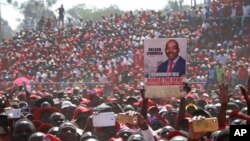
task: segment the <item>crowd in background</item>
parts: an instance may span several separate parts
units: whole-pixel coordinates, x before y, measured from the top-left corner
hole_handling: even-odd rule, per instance
[[[103,16],[100,21],[82,21],[76,25],[69,21],[64,27],[59,27],[52,21],[43,17],[35,29],[24,30],[19,32],[10,40],[2,40],[0,46],[0,81],[2,102],[1,107],[2,113],[6,106],[11,104],[13,108],[20,108],[23,113],[23,119],[16,122],[9,133],[13,133],[13,141],[19,141],[23,136],[23,140],[39,136],[63,141],[72,140],[90,140],[90,138],[102,141],[107,140],[124,140],[133,141],[133,139],[150,141],[167,139],[172,141],[177,138],[197,140],[189,129],[187,120],[195,116],[202,115],[206,117],[218,117],[221,130],[216,133],[204,135],[207,139],[228,134],[227,125],[249,122],[247,108],[250,102],[245,89],[238,84],[249,87],[247,82],[250,74],[250,46],[249,1],[242,2],[238,1],[230,5],[224,5],[213,3],[200,8],[193,8],[182,13],[163,14],[159,11],[150,11],[128,12],[123,15],[113,14],[107,17]],[[144,77],[143,68],[143,54],[144,40],[150,38],[186,38],[188,42],[187,52],[187,81],[193,90],[187,92],[185,99],[172,98],[166,99],[160,106],[159,99],[146,99],[140,95],[144,93],[139,88]],[[116,126],[107,128],[94,128],[89,117],[94,112],[112,112],[117,114],[123,112],[139,115],[139,123],[135,126],[116,123]],[[31,90],[27,92],[25,84],[21,87],[14,87],[12,82],[19,77],[25,77],[30,80]],[[23,124],[29,128],[30,133],[24,135],[20,133],[22,129],[16,130]],[[87,85],[98,82],[102,85]],[[215,91],[219,87],[220,90],[218,96]],[[227,83],[227,85],[218,85],[221,83]],[[136,111],[139,113],[131,113],[131,111]],[[232,117],[238,117],[234,121]],[[231,98],[228,94],[233,94]]]

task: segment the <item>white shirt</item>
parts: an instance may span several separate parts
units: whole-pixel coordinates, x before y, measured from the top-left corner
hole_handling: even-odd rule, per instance
[[[225,53],[222,57],[222,55],[218,55],[216,58],[216,62],[217,61],[222,64],[225,65],[226,65],[226,64],[228,60],[228,57]]]

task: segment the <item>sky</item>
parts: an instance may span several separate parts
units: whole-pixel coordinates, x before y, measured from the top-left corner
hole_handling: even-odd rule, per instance
[[[61,4],[63,4],[66,10],[71,8],[76,5],[84,3],[88,8],[93,8],[91,7],[100,8],[108,7],[113,4],[117,5],[121,10],[130,11],[128,10],[145,9],[151,9],[158,10],[162,9],[167,5],[168,1],[169,0],[57,0],[57,2],[51,9],[51,10],[55,10],[56,8],[60,7]],[[3,19],[7,20],[11,28],[15,30],[17,27],[19,23],[18,19],[23,19],[23,15],[5,2],[5,0],[0,0],[1,6],[1,15]],[[190,5],[190,0],[184,0],[184,4],[186,4]],[[26,0],[18,0],[18,2],[24,1],[28,1]]]

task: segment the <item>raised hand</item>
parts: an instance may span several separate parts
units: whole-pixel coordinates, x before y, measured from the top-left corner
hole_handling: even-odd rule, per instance
[[[219,84],[218,88],[219,86],[219,91],[216,91],[216,92],[219,97],[219,101],[220,99],[221,104],[227,104],[229,102],[230,98],[232,95],[229,95],[228,89],[228,85],[224,83],[220,84]]]
[[[247,89],[243,86],[239,86],[244,97],[246,101],[248,110],[247,109],[247,114],[250,115],[250,78],[249,76],[248,82]],[[248,124],[250,124],[250,121],[248,121]]]
[[[239,86],[244,97],[247,103],[250,103],[250,78],[249,76],[248,82],[247,89],[243,86],[241,86],[243,85]]]

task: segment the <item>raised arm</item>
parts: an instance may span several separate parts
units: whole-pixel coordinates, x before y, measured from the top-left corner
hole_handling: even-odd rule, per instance
[[[241,91],[246,101],[247,107],[247,115],[250,115],[250,77],[249,77],[247,86],[247,90],[244,86],[240,86]],[[247,124],[250,124],[250,121],[247,121]]]
[[[225,128],[226,124],[226,115],[227,105],[230,99],[231,95],[229,95],[228,89],[228,85],[224,83],[220,84],[219,85],[219,91],[216,91],[217,95],[218,94],[221,105],[221,106],[218,117],[219,127],[220,128],[222,129]]]
[[[176,124],[175,127],[178,131],[181,125],[179,123],[184,119],[185,115],[185,97],[181,97],[180,100],[180,104],[179,111]],[[189,93],[191,90],[191,86],[190,88],[186,82],[184,85],[184,89],[186,93]]]

